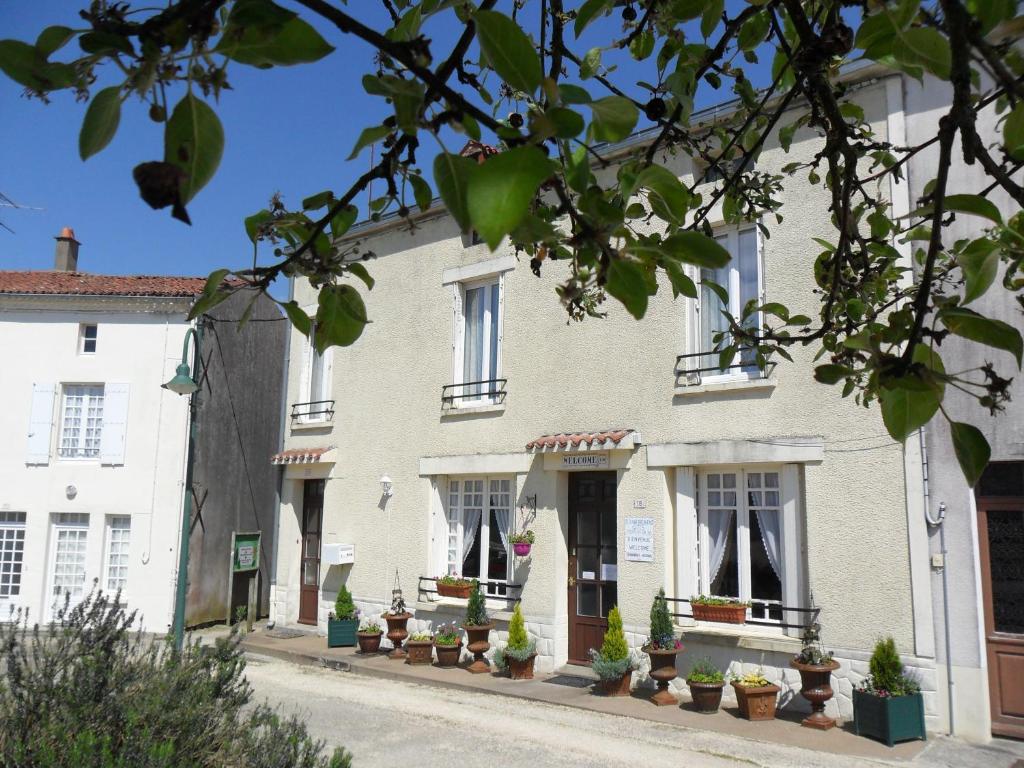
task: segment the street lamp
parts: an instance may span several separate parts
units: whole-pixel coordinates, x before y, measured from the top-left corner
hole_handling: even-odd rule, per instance
[[[185,615],[192,505],[192,488],[195,436],[197,425],[196,399],[192,397],[199,389],[199,384],[194,377],[192,371],[198,372],[200,360],[201,328],[188,327],[183,341],[182,362],[177,366],[175,376],[161,387],[181,395],[188,395],[190,415],[181,536],[179,551],[179,559],[173,622],[173,631],[175,646],[178,650],[182,650],[184,639]],[[193,340],[193,358],[191,368],[188,363],[188,343],[190,336]]]

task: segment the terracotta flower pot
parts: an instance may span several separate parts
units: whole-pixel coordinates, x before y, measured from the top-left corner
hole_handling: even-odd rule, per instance
[[[381,643],[382,636],[382,632],[363,632],[361,631],[357,633],[357,639],[359,647],[359,652],[363,654],[375,654],[379,652]]]
[[[627,670],[621,677],[613,679],[603,679],[599,682],[598,689],[606,696],[614,697],[629,696],[631,692],[632,670]]]
[[[426,640],[424,641],[409,641],[405,643],[405,649],[407,653],[406,663],[412,665],[428,665],[432,663],[433,657],[433,640]]]
[[[461,599],[468,599],[472,589],[472,584],[468,584],[463,586],[458,585],[444,584],[438,581],[436,584],[438,596],[449,597]]]
[[[524,660],[520,661],[509,656],[505,657],[511,679],[515,680],[534,679],[534,665],[536,653]]]
[[[690,691],[695,710],[702,713],[713,713],[718,711],[721,703],[724,682],[710,683],[687,680],[687,685]]]
[[[777,701],[777,697],[780,690],[779,686],[771,685],[758,687],[742,686],[733,681],[732,685],[736,694],[741,716],[751,721],[770,720],[775,719]]]
[[[531,550],[532,544],[528,542],[513,542],[513,548],[515,556],[522,557],[528,556]]]
[[[393,650],[388,654],[388,658],[393,659],[404,659],[407,655],[402,646],[403,641],[408,637],[407,624],[412,615],[408,613],[393,615],[385,614],[384,618],[387,623],[388,627],[387,637],[393,646]]]
[[[799,671],[801,678],[801,694],[811,705],[812,713],[801,721],[803,726],[822,730],[828,730],[836,725],[836,720],[824,714],[825,703],[833,697],[833,690],[831,686],[831,673],[840,667],[839,662],[831,661],[826,664],[815,665],[801,663],[793,659],[790,663],[791,667]]]
[[[435,642],[434,647],[437,657],[437,666],[445,668],[456,667],[460,660],[462,645],[461,639],[456,645],[440,645]]]
[[[467,634],[467,650],[475,655],[472,663],[468,665],[467,670],[473,673],[484,673],[490,671],[490,665],[484,654],[490,649],[489,634],[493,628],[493,624],[463,627]]]
[[[642,650],[650,656],[651,664],[650,676],[657,682],[657,690],[651,697],[651,702],[659,706],[677,705],[677,699],[668,690],[669,682],[677,677],[676,664],[676,656],[683,650],[681,646],[677,649],[653,649],[649,646],[645,646]]]
[[[713,605],[694,603],[691,604],[693,616],[695,620],[735,624],[745,624],[747,605]]]

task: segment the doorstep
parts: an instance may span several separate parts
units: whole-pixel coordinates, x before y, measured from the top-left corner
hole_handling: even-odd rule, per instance
[[[824,732],[802,727],[799,723],[804,714],[781,711],[775,721],[752,722],[741,718],[735,705],[723,706],[718,713],[707,715],[689,710],[689,697],[684,694],[680,707],[658,707],[647,701],[650,689],[641,689],[629,697],[614,698],[596,695],[582,681],[586,675],[571,667],[562,668],[553,674],[538,674],[533,681],[512,681],[496,674],[471,674],[462,669],[444,669],[433,666],[413,666],[386,657],[386,653],[369,656],[358,654],[355,648],[327,648],[324,637],[309,636],[287,639],[270,638],[263,632],[253,632],[243,637],[242,646],[247,653],[274,657],[301,665],[321,666],[362,675],[405,682],[530,700],[712,732],[719,732],[756,741],[766,741],[804,749],[863,758],[869,760],[901,763],[912,760],[924,750],[926,743],[919,741],[905,742],[892,748],[852,733],[852,723],[846,723]]]

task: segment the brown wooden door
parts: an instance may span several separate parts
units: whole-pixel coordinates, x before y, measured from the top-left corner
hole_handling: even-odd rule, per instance
[[[985,616],[985,629],[990,686],[992,732],[997,735],[1024,739],[1024,462],[991,464],[978,486],[978,505],[979,543]],[[1009,491],[1016,495],[996,495],[1002,491]]]
[[[325,480],[306,480],[303,486],[302,532],[300,559],[300,576],[299,623],[316,625],[318,620],[319,592],[319,574],[322,516]]]
[[[569,648],[568,655],[570,663],[589,664],[589,649],[600,648],[607,625],[607,614],[617,603],[617,579],[616,472],[577,472],[570,474],[568,510],[569,518],[569,559],[568,574]]]

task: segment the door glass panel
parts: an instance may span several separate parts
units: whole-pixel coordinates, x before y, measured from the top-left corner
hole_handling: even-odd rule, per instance
[[[614,547],[616,543],[616,508],[614,502],[608,502],[602,510],[601,519],[600,542],[603,546]]]
[[[303,584],[306,586],[316,586],[318,582],[318,563],[314,560],[303,560]]]
[[[613,547],[601,547],[601,562],[606,565],[611,564],[616,564],[617,560],[617,554],[616,547],[612,546]]]
[[[739,598],[738,558],[737,553],[736,516],[732,510],[711,510],[710,514],[712,535],[711,540],[711,559],[709,572],[711,579],[711,595]]]
[[[581,547],[577,549],[578,569],[577,577],[583,579],[596,579],[599,575],[598,549]],[[591,575],[584,575],[585,573]]]
[[[581,582],[577,584],[577,614],[581,616],[590,616],[594,617],[598,616],[599,608],[599,585],[594,583],[588,583]]]
[[[497,509],[491,511],[489,530],[489,545],[487,579],[506,580],[508,573],[508,550],[506,542],[508,534],[507,528],[509,515],[508,510]],[[492,494],[492,504],[494,498]]]
[[[597,545],[599,542],[599,517],[589,508],[587,509],[580,509],[577,513],[577,540],[580,545]]]
[[[617,603],[617,585],[613,582],[602,585],[601,612],[602,618],[607,618],[609,612]]]
[[[996,631],[1014,634],[1024,634],[1024,554],[1024,510],[992,510],[987,512],[993,623]]]
[[[319,559],[319,537],[315,534],[307,534],[305,538],[305,550],[304,555],[306,558]]]

